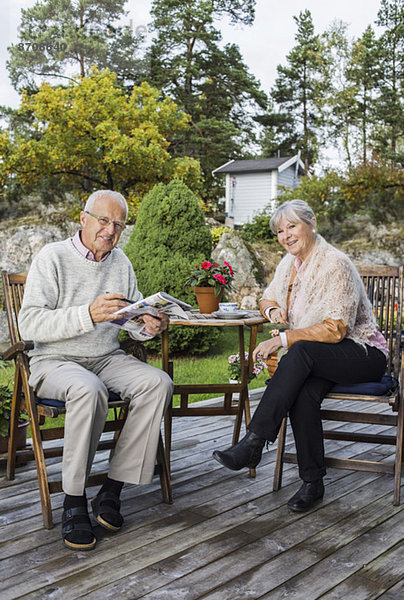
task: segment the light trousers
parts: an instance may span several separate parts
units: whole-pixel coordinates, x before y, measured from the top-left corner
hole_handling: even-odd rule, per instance
[[[115,392],[129,403],[129,412],[110,463],[108,476],[115,480],[136,484],[150,483],[153,476],[162,416],[172,397],[174,383],[166,373],[118,350],[110,355],[94,358],[61,358],[44,359],[35,363],[31,369],[30,383],[39,397],[61,400],[66,403],[65,430],[62,471],[62,484],[64,492],[71,495],[82,495],[91,469],[96,449],[104,427],[108,411],[108,390]]]

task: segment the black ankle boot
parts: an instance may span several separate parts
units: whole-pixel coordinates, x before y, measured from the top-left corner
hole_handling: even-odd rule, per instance
[[[260,462],[264,445],[266,440],[257,436],[253,431],[249,431],[238,443],[227,450],[223,451],[214,451],[213,456],[216,460],[231,470],[239,470],[244,467],[255,468]]]
[[[304,482],[300,488],[292,498],[287,503],[289,509],[295,512],[304,512],[308,510],[319,500],[323,498],[324,492],[323,478],[318,480],[313,482]]]

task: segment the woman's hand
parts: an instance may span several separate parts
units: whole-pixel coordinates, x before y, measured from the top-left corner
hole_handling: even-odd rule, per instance
[[[254,362],[260,357],[266,361],[269,357],[269,356],[278,350],[282,346],[282,342],[280,336],[275,337],[260,343],[253,352],[253,358]]]
[[[288,323],[287,317],[287,313],[285,309],[279,307],[275,309],[270,312],[271,321],[275,323],[287,325]]]

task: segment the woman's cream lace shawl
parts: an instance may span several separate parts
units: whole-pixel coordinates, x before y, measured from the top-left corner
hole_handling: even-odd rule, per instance
[[[290,329],[304,328],[323,321],[328,318],[341,319],[347,324],[347,333],[346,337],[362,345],[377,331],[376,321],[364,287],[356,268],[347,256],[327,243],[319,234],[313,251],[302,264],[296,275],[292,288],[288,318]],[[264,292],[263,297],[277,302],[282,308],[286,309],[287,295],[295,259],[291,254],[287,254],[280,262],[275,272],[274,278]]]

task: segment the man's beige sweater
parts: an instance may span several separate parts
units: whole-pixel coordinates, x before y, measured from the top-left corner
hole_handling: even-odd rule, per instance
[[[118,336],[119,328],[109,322],[94,323],[90,317],[89,306],[99,295],[108,292],[122,293],[125,297],[137,301],[143,297],[137,288],[136,276],[129,260],[119,248],[114,248],[106,260],[101,262],[89,261],[78,252],[70,239],[45,245],[34,259],[28,274],[21,311],[18,318],[21,335],[26,340],[34,340],[35,346],[31,354],[31,364],[44,358],[69,357],[96,357],[109,354],[119,348]],[[141,325],[132,323],[124,328],[129,330],[131,336],[137,339],[148,339],[139,332]]]

